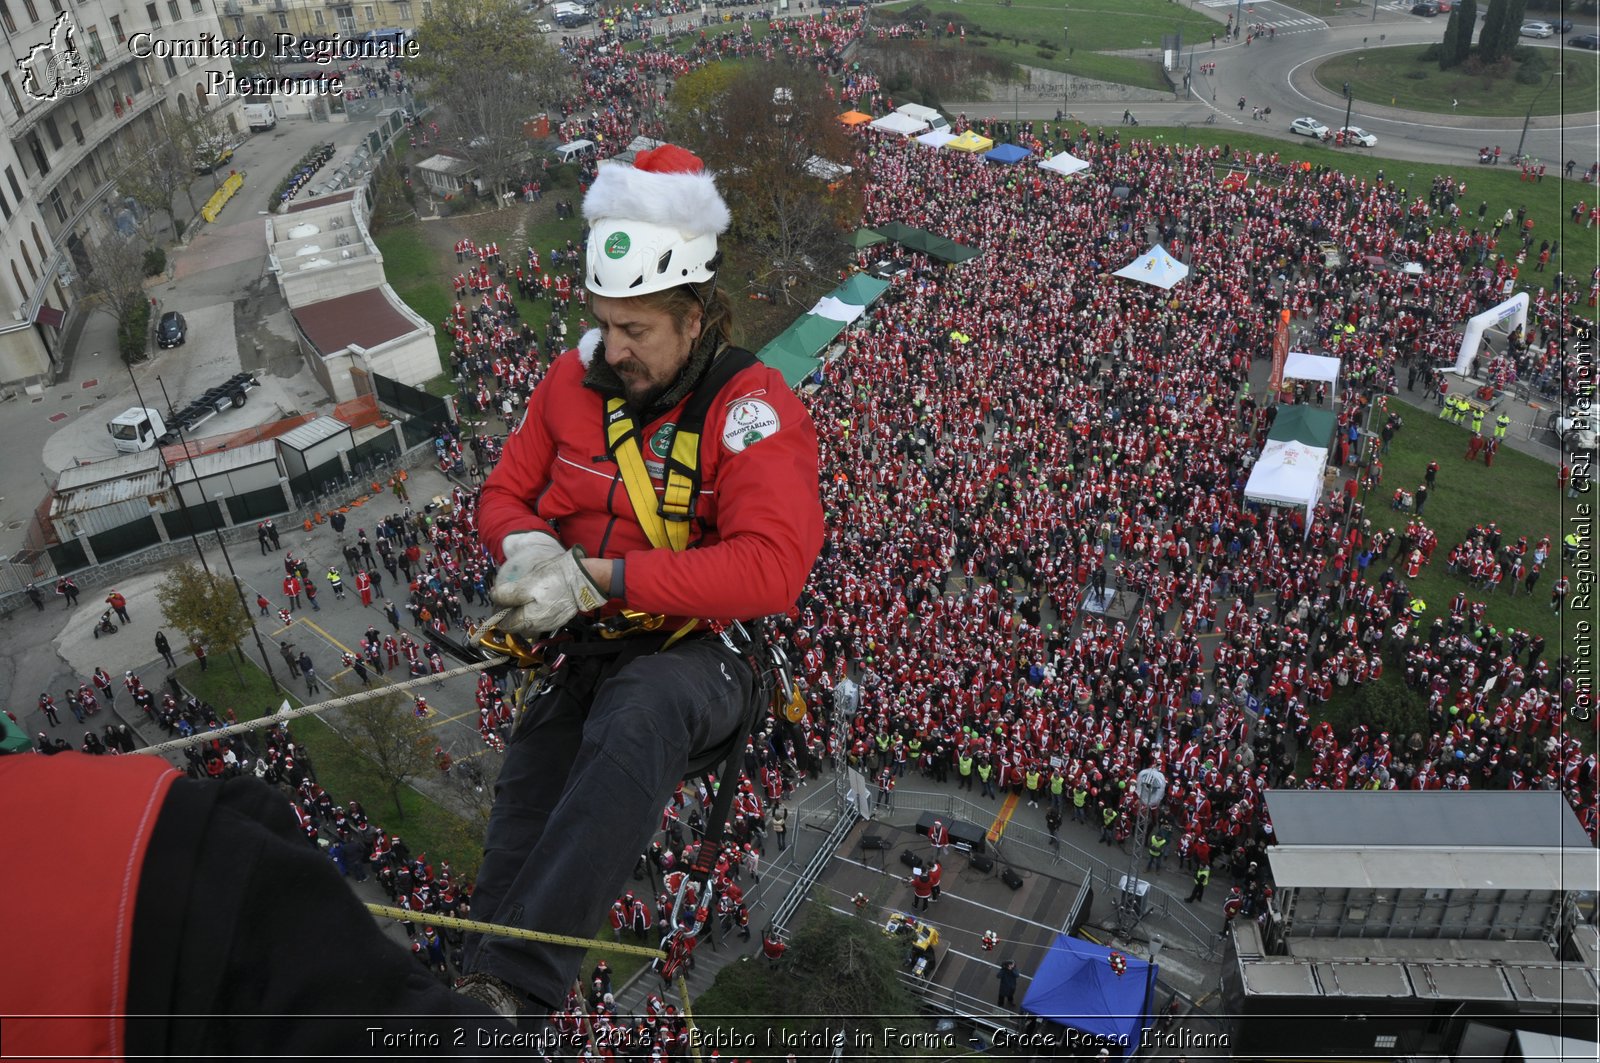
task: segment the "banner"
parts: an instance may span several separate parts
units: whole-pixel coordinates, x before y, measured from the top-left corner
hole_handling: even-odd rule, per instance
[[[1285,366],[1289,350],[1289,330],[1290,310],[1286,308],[1280,311],[1280,319],[1273,343],[1272,365],[1268,385],[1268,389],[1274,400],[1278,398],[1283,383]]]

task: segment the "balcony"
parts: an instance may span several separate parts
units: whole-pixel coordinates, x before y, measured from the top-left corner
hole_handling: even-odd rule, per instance
[[[96,146],[114,141],[119,129],[143,114],[159,106],[164,98],[163,93],[148,86],[134,99],[131,107],[125,102],[119,111],[108,110],[85,130],[85,143],[80,145],[70,139],[62,149],[48,151],[51,172],[38,182],[38,199],[41,204],[47,203],[49,191],[59,186],[71,175]],[[45,214],[48,228],[55,217],[53,212],[41,208],[41,213]],[[59,234],[52,232],[52,239]]]
[[[243,6],[241,0],[224,0],[222,7],[223,14],[227,16],[240,16],[243,12]]]

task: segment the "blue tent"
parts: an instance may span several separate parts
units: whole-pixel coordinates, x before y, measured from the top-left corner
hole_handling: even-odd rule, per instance
[[[1013,144],[1003,144],[985,153],[984,158],[990,161],[1006,164],[1014,164],[1032,155],[1033,150]]]
[[[1157,968],[1149,962],[1124,953],[1127,970],[1119,976],[1110,963],[1111,948],[1063,934],[1059,935],[1031,980],[1021,1010],[1066,1027],[1110,1040],[1123,1046],[1122,1055],[1131,1055],[1140,1045],[1141,1031],[1147,1024],[1151,1013]]]

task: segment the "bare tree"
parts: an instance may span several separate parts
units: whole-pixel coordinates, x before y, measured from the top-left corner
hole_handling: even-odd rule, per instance
[[[432,98],[447,101],[447,126],[459,140],[455,151],[477,167],[479,178],[486,188],[496,193],[520,174],[531,154],[523,123],[553,106],[563,97],[571,69],[536,30],[534,16],[517,0],[439,0],[417,31],[419,57],[410,67],[430,85]]]
[[[197,211],[191,189],[194,174],[196,119],[189,115],[171,114],[163,110],[149,113],[129,135],[117,139],[116,156],[116,187],[121,196],[133,200],[141,210],[141,231],[150,236],[150,222],[157,214],[167,214],[175,223],[178,219],[172,205],[175,191],[184,194],[191,218]]]
[[[434,756],[435,738],[426,721],[415,716],[411,702],[401,693],[390,692],[355,703],[341,710],[339,726],[354,749],[366,758],[393,800],[397,817],[405,813],[400,800],[401,790],[413,780],[437,770]]]
[[[144,288],[145,274],[145,252],[149,242],[138,235],[124,236],[113,229],[89,244],[86,250],[89,269],[82,277],[83,291],[89,296],[99,300],[103,308],[117,320],[124,361],[135,361],[142,357],[144,346],[142,330],[149,317],[140,310],[148,305]],[[136,337],[131,335],[134,330],[142,334]],[[124,343],[124,332],[130,333]]]
[[[817,278],[831,280],[844,250],[840,237],[859,207],[857,184],[840,163],[851,155],[847,138],[828,103],[819,75],[807,69],[777,63],[742,67],[730,80],[691,84],[684,95],[674,94],[673,135],[694,146],[718,178],[734,212],[734,236],[768,264],[787,300],[808,300]]]

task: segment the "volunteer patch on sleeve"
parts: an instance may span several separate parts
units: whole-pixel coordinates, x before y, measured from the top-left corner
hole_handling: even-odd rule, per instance
[[[780,421],[774,407],[759,399],[743,399],[731,405],[722,437],[724,445],[731,451],[737,454],[749,446],[777,432],[780,427]]]

